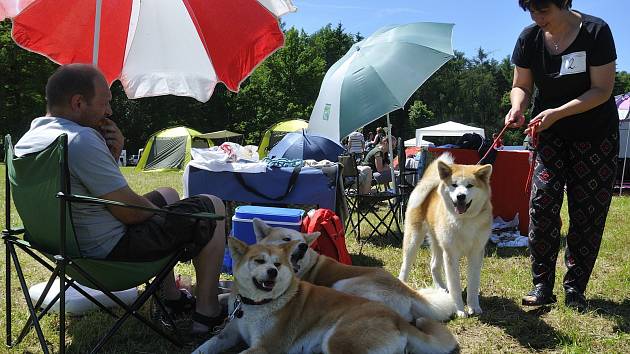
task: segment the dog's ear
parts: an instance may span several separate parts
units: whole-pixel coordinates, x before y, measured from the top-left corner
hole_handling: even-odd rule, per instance
[[[448,178],[452,175],[452,170],[450,166],[444,162],[440,160],[438,160],[437,165],[438,172],[440,177],[440,179],[444,180]]]
[[[257,242],[259,242],[267,236],[268,236],[271,231],[272,227],[268,225],[262,220],[258,218],[253,218],[252,223],[253,221],[253,227]]]
[[[308,233],[304,234],[304,236],[309,246],[313,244],[314,241],[322,234],[319,232],[314,232],[312,233]]]
[[[487,183],[490,183],[490,179],[492,172],[492,165],[488,164],[482,166],[477,169],[474,174],[477,178]]]
[[[230,250],[232,259],[234,260],[233,264],[237,264],[239,261],[247,251],[248,249],[248,245],[234,237],[228,237],[228,246]]]

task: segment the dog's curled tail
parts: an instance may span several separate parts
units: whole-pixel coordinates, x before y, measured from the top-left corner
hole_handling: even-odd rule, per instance
[[[456,311],[456,307],[450,295],[445,290],[437,288],[423,288],[417,290],[418,298],[412,304],[412,314],[413,318],[427,317],[439,321],[447,321]]]
[[[413,353],[451,353],[458,352],[459,346],[456,338],[443,324],[426,318],[421,318],[416,320],[415,326],[409,325],[404,327],[407,337],[407,351]]]

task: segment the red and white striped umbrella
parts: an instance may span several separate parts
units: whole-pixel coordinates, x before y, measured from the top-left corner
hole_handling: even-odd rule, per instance
[[[261,62],[284,44],[284,36],[279,26],[278,17],[295,9],[289,0],[37,0],[0,0],[0,20],[3,12],[13,20],[12,36],[17,44],[31,51],[39,53],[60,64],[77,63],[94,63],[102,70],[110,84],[117,79],[121,81],[129,99],[170,94],[191,97],[203,102],[209,99],[217,82],[223,82],[231,91],[238,91],[240,84]]]

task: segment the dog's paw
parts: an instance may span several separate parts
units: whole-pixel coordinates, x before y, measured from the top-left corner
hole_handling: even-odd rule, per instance
[[[459,318],[466,318],[468,316],[466,312],[464,311],[459,310],[457,311],[456,312],[456,316]]]
[[[467,312],[467,314],[472,316],[473,315],[478,315],[482,314],[482,310],[481,308],[477,306],[475,307],[470,307],[469,305]]]

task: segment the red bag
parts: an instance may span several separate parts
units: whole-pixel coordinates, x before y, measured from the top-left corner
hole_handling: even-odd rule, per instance
[[[350,265],[352,264],[351,258],[345,243],[344,228],[339,217],[331,209],[317,209],[312,216],[306,216],[303,220],[301,226],[301,231],[307,233],[320,232],[321,234],[311,246],[318,253],[332,258],[342,263]]]

